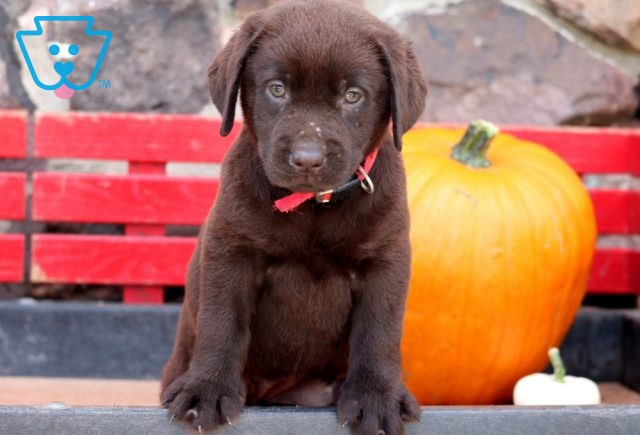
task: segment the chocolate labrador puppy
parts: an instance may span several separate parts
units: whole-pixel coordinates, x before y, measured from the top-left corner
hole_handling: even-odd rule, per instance
[[[410,270],[409,219],[401,154],[401,135],[414,124],[425,106],[426,85],[410,44],[390,27],[358,7],[339,1],[285,1],[250,16],[208,68],[212,100],[222,114],[221,135],[231,132],[238,93],[245,119],[243,130],[224,160],[218,196],[200,233],[199,241],[188,269],[185,300],[179,322],[174,349],[162,375],[162,402],[174,417],[191,422],[194,429],[210,429],[236,419],[245,404],[275,404],[313,406],[336,405],[339,420],[362,434],[400,434],[404,422],[419,418],[420,408],[401,380],[400,340]]]

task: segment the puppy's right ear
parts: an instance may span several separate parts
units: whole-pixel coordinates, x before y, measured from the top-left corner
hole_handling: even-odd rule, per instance
[[[253,50],[263,25],[263,14],[259,12],[249,16],[237,32],[233,35],[225,46],[215,57],[208,69],[209,90],[214,104],[222,116],[222,122],[220,132],[222,136],[228,135],[233,127],[236,103],[246,61]]]

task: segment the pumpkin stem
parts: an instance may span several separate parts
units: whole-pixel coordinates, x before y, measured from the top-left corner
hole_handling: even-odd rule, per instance
[[[566,371],[558,349],[559,348],[553,347],[548,352],[551,363],[553,367],[554,377],[555,377],[555,381],[561,383],[565,383],[565,379]]]
[[[486,157],[486,153],[493,137],[499,132],[499,128],[490,122],[483,120],[476,120],[471,123],[460,142],[452,148],[451,157],[461,163],[476,169],[488,167],[491,164]]]

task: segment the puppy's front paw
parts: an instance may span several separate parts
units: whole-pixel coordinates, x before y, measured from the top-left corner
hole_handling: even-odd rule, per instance
[[[168,409],[171,417],[190,423],[193,429],[200,431],[212,429],[220,425],[229,424],[239,415],[245,403],[246,391],[245,384],[241,380],[233,381],[221,379],[212,380],[190,375],[189,371],[168,387],[162,396],[162,406]]]
[[[337,412],[339,421],[346,426],[350,426],[358,435],[376,435],[380,434],[391,435],[398,435],[404,433],[403,421],[407,422],[419,420],[421,409],[413,396],[402,383],[398,388],[389,390],[368,388],[361,384],[346,381],[342,388],[337,404]]]

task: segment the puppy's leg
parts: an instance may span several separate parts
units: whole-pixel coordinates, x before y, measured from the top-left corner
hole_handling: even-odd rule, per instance
[[[190,313],[186,304],[183,308],[179,319],[174,348],[171,356],[169,360],[166,364],[163,370],[161,380],[161,398],[169,386],[178,378],[187,371],[191,358],[192,351],[194,343],[194,330]]]
[[[401,241],[399,245],[384,252],[378,260],[364,271],[362,287],[356,290],[349,344],[348,376],[345,382],[342,386],[337,403],[338,418],[343,424],[351,426],[359,434],[374,435],[382,431],[387,435],[404,434],[403,422],[418,419],[420,415],[420,408],[415,399],[402,383],[401,375],[400,343],[406,295],[408,285],[410,256],[408,242]]]
[[[187,371],[167,388],[163,396],[163,403],[176,418],[190,421],[194,429],[211,429],[218,425],[230,423],[240,412],[245,402],[246,387],[242,379],[250,337],[249,329],[251,314],[253,310],[255,288],[255,257],[246,253],[232,252],[205,236],[200,259],[199,290],[195,320],[195,337],[192,357]]]
[[[185,297],[180,315],[175,338],[175,342],[171,357],[165,365],[162,373],[161,384],[161,401],[168,387],[179,377],[187,371],[192,356],[195,337],[195,316],[197,312],[197,301],[199,297],[200,263],[200,247],[201,243],[199,242],[190,260],[187,272],[185,291]]]

